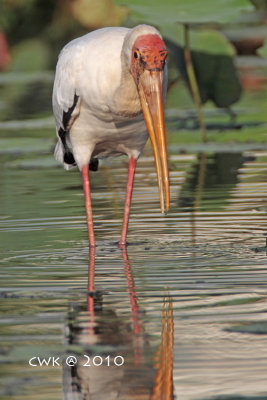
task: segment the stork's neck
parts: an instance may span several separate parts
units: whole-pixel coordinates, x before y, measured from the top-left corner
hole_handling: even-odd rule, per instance
[[[121,54],[121,74],[120,85],[115,92],[114,96],[113,101],[112,111],[117,114],[131,118],[136,116],[141,113],[141,106],[137,89],[136,84],[127,64],[126,57],[123,51]]]

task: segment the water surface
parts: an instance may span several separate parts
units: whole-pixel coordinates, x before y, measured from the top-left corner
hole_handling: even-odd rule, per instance
[[[267,340],[266,301],[267,286],[266,255],[267,207],[266,196],[267,152],[238,149],[234,151],[188,152],[182,155],[175,146],[170,147],[171,209],[167,216],[160,215],[156,178],[151,150],[147,148],[138,165],[136,176],[128,238],[129,245],[126,253],[117,248],[121,227],[127,168],[127,160],[123,158],[104,161],[97,173],[92,173],[92,197],[96,235],[94,308],[88,291],[88,268],[89,256],[81,179],[78,171],[67,172],[56,165],[49,152],[52,144],[40,138],[27,150],[27,141],[17,149],[16,133],[12,146],[0,156],[3,167],[1,171],[1,298],[1,393],[3,399],[61,399],[62,392],[69,393],[91,393],[92,398],[109,398],[132,398],[149,399],[156,387],[155,378],[164,362],[158,356],[167,319],[163,320],[162,307],[172,299],[174,346],[165,338],[163,349],[169,346],[167,364],[171,367],[171,352],[174,357],[173,374],[174,392],[178,399],[233,399],[238,395],[245,399],[266,399]],[[120,367],[97,367],[89,370],[79,364],[73,368],[59,367],[29,367],[28,360],[34,356],[44,357],[55,356],[65,357],[70,354],[95,356],[122,355],[126,363]],[[91,255],[90,275],[93,264]]]

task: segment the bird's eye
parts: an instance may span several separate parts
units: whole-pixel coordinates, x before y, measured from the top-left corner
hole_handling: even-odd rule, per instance
[[[138,59],[136,58],[138,58],[138,54],[135,50],[134,54],[134,58]]]

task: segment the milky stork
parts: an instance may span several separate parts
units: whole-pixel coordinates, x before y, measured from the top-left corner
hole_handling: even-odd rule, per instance
[[[124,247],[126,239],[135,169],[137,160],[147,140],[149,134],[153,148],[159,188],[161,210],[162,214],[169,209],[169,183],[163,101],[167,85],[166,47],[158,30],[149,25],[140,25],[132,29],[117,27],[104,28],[89,33],[68,43],[60,53],[57,65],[53,93],[53,109],[56,121],[57,133],[59,139],[55,149],[55,156],[67,169],[77,165],[82,174],[89,240],[89,246],[95,246],[89,175],[89,170],[97,170],[99,158],[110,156],[125,155],[129,156],[128,176],[122,232],[119,244]]]

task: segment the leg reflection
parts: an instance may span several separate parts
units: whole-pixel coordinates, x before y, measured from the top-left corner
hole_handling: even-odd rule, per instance
[[[75,302],[72,307],[68,322],[69,334],[67,338],[69,346],[69,354],[76,355],[77,363],[72,366],[63,365],[63,384],[64,400],[134,400],[173,400],[173,326],[172,303],[169,298],[165,296],[162,318],[161,344],[154,350],[149,342],[149,336],[145,331],[138,304],[138,300],[130,263],[127,253],[126,247],[121,249],[129,297],[131,315],[130,319],[131,323],[129,330],[129,316],[125,316],[121,311],[120,298],[110,296],[106,297],[105,292],[95,291],[95,248],[91,247],[89,256],[88,285],[87,301]],[[120,367],[113,360],[121,361],[123,358],[124,362]]]
[[[122,253],[124,264],[124,268],[127,281],[127,291],[129,292],[132,317],[133,323],[133,328],[134,334],[140,334],[141,332],[141,327],[138,314],[139,312],[139,308],[138,306],[136,290],[132,273],[132,269],[131,268],[128,256],[126,246],[125,246],[123,247],[122,248]]]
[[[89,315],[93,320],[94,316],[94,295],[95,287],[94,289],[95,281],[95,252],[96,248],[91,246],[89,249],[89,256],[88,275],[88,309]]]
[[[133,324],[134,342],[134,355],[135,365],[138,365],[142,363],[142,349],[144,345],[143,340],[141,325],[139,318],[139,312],[138,301],[132,271],[127,252],[126,246],[121,247],[124,264],[124,268],[127,282],[127,290],[130,296],[131,313],[132,317]]]

